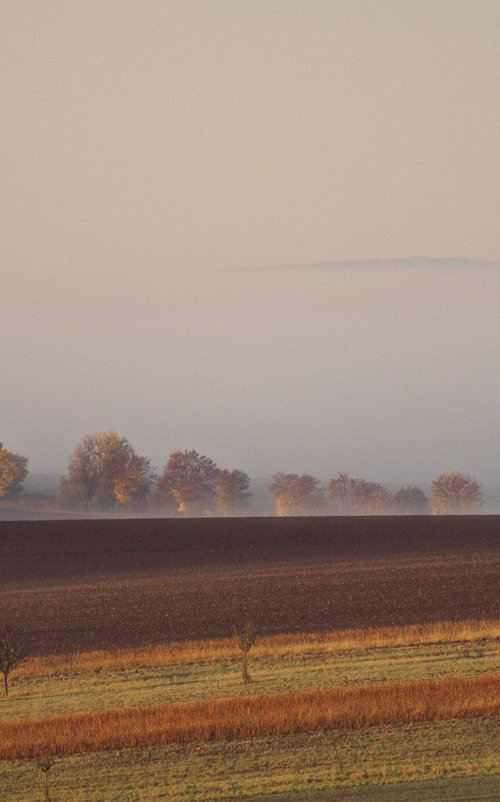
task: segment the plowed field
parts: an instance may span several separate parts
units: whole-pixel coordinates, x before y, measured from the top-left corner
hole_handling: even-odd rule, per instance
[[[0,522],[0,618],[25,631],[38,653],[157,643],[166,639],[193,639],[231,635],[232,626],[251,619],[260,633],[325,630],[355,626],[396,625],[447,620],[490,618],[498,616],[497,585],[500,518],[495,516],[433,517],[322,518],[157,519]]]

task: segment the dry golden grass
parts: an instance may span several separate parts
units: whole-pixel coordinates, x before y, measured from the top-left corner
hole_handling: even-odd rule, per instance
[[[405,646],[446,642],[469,642],[484,639],[500,639],[500,622],[496,620],[472,620],[460,622],[447,621],[428,624],[418,624],[396,627],[356,628],[324,632],[285,634],[259,637],[251,655],[277,657],[281,654],[294,654],[335,651],[393,646]],[[48,675],[82,670],[128,668],[177,663],[229,659],[236,654],[234,641],[228,638],[197,641],[182,641],[145,647],[107,651],[94,651],[34,657],[26,661],[18,670],[18,675]]]
[[[162,744],[237,739],[259,736],[283,735],[337,728],[358,728],[375,725],[493,716],[499,712],[498,691],[498,674],[471,678],[464,677],[396,684],[391,683],[277,694],[268,696],[252,696],[131,709],[108,710],[28,720],[13,720],[0,724],[0,759],[25,758],[47,753],[68,754]]]

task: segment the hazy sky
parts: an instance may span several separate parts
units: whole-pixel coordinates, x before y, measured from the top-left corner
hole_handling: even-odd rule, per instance
[[[0,251],[0,441],[30,457],[31,470],[62,470],[75,441],[84,433],[113,427],[160,466],[174,447],[197,447],[227,466],[262,474],[283,468],[330,475],[342,468],[373,477],[423,480],[446,468],[464,469],[500,481],[499,377],[500,227],[500,9],[499,0],[278,0],[173,2],[0,0],[0,65],[2,212]],[[472,262],[352,262],[376,258],[399,259],[416,255],[469,258]],[[333,262],[342,265],[247,272],[230,268]]]

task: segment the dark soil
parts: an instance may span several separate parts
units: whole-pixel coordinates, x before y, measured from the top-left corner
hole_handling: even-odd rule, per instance
[[[230,635],[234,625],[251,619],[260,633],[331,629],[353,626],[386,625],[498,616],[496,556],[499,539],[500,516],[423,517],[319,518],[156,519],[0,522],[0,620],[25,631],[37,652],[80,650],[151,643],[167,639],[199,638]]]

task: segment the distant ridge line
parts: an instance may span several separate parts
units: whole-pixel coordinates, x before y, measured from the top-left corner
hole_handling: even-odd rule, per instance
[[[432,266],[453,267],[500,268],[500,261],[475,259],[462,257],[443,257],[411,256],[413,257],[375,258],[360,260],[337,260],[305,263],[247,266],[240,266],[227,268],[222,272],[246,272],[292,270],[332,269],[342,269],[354,267],[362,268],[367,267]]]

